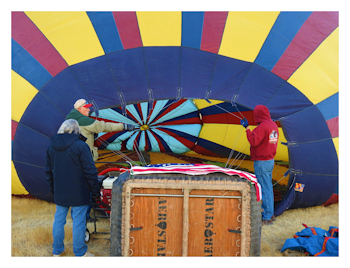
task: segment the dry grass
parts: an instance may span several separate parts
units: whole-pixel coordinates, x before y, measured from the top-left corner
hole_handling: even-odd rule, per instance
[[[41,200],[12,197],[11,224],[11,256],[52,256],[52,227],[55,210],[55,205]],[[330,225],[339,226],[339,215],[338,204],[334,204],[328,207],[317,207],[302,209],[290,210],[278,217],[274,225],[268,226],[263,226],[262,230],[261,247],[261,256],[284,256],[280,251],[286,239],[292,238],[295,233],[303,229],[302,222],[311,227],[319,227],[327,230]],[[103,239],[93,239],[97,237],[103,237],[103,235],[92,235],[92,239],[88,242],[89,252],[93,253],[98,256],[109,256],[110,250],[110,245],[109,240]],[[63,256],[74,256],[72,249],[72,221],[68,213],[67,219],[65,245],[66,249]],[[97,226],[97,231],[105,231],[109,230],[109,219],[99,219]],[[92,223],[88,223],[88,227],[91,232],[95,229]],[[303,254],[298,255],[303,256]]]
[[[283,213],[281,216],[277,217],[273,225],[262,227],[261,250],[261,256],[285,256],[280,251],[283,246],[286,239],[292,238],[295,233],[300,231],[305,228],[302,225],[303,223],[310,227],[318,227],[327,231],[331,225],[339,227],[339,204],[334,204],[327,207],[318,206],[317,207],[289,210]],[[301,252],[298,256],[304,256]]]
[[[55,211],[55,205],[45,201],[35,199],[12,197],[11,221],[12,227],[11,241],[12,239],[11,252],[11,256],[36,256],[40,257],[45,256],[52,256],[52,228]],[[109,256],[109,240],[103,239],[93,239],[97,237],[104,237],[101,235],[91,235],[92,239],[88,242],[89,252],[93,252],[98,256]],[[67,216],[67,222],[65,228],[65,249],[64,256],[74,256],[72,248],[72,220],[69,212]],[[109,231],[109,219],[98,219],[97,231],[102,232]],[[88,227],[91,233],[94,231],[93,223],[88,223]]]

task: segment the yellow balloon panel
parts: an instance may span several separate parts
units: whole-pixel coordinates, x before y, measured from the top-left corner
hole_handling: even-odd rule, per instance
[[[226,124],[211,124],[207,123],[209,124],[204,124],[200,133],[199,137],[226,147],[230,149],[233,149],[244,154],[250,155],[250,145],[247,139],[246,133],[244,128],[240,125]],[[281,142],[287,142],[283,132],[282,128],[279,128],[280,135],[276,155],[274,159],[283,161],[287,162],[289,161],[288,154],[288,150],[287,146],[282,145]],[[250,129],[253,130],[256,126],[250,126]]]
[[[223,103],[223,101],[213,100],[209,99],[210,103],[205,100],[201,99],[195,99],[193,100],[198,109],[202,109],[206,108],[210,106],[216,105],[222,103]]]
[[[279,128],[279,140],[278,142],[276,154],[274,158],[276,160],[284,161],[285,162],[289,162],[288,147],[284,145],[281,144],[281,142],[287,143],[287,141],[284,135],[282,128]]]
[[[123,154],[117,154],[113,151],[108,153],[106,150],[98,150],[99,159],[95,163],[96,168],[98,168],[105,165],[105,163],[98,163],[101,162],[113,162],[122,161],[123,159]]]
[[[27,107],[34,97],[38,92],[38,90],[26,80],[22,77],[12,70],[11,73],[11,96],[11,119],[17,122],[19,122],[23,114]]]
[[[316,104],[333,95],[339,91],[339,27],[328,37],[320,45],[289,79],[288,82],[294,86],[304,94],[312,103]]]
[[[62,56],[70,66],[71,65],[93,58],[104,55],[104,51],[97,36],[89,18],[86,12],[25,12],[28,17],[32,20],[39,29]]]
[[[233,58],[250,62],[254,62],[259,52],[278,16],[280,12],[229,12],[226,23],[220,48],[219,54]]]
[[[339,160],[339,137],[334,138],[332,139],[337,153],[338,158]]]
[[[20,181],[18,176],[14,165],[12,161],[11,162],[11,166],[12,184],[12,194],[17,195],[25,195],[29,194]]]
[[[223,124],[203,124],[202,128],[199,135],[199,138],[205,139],[210,141],[216,143],[223,145],[222,143],[225,139],[226,134],[228,126],[229,125]]]
[[[240,125],[217,124],[207,123],[209,124],[204,124],[200,133],[199,137],[226,147],[230,149],[234,148],[236,150],[241,152],[245,154],[249,154],[249,144],[247,144],[247,140],[245,136],[244,128]]]
[[[139,25],[140,32],[142,40],[143,46],[181,46],[181,29],[182,17],[181,12],[136,12]]]

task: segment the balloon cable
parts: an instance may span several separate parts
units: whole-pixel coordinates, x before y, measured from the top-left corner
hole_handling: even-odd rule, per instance
[[[133,146],[134,150],[138,156],[138,157],[140,161],[143,165],[147,165],[146,161],[141,151],[137,146],[136,142],[136,138],[133,143]]]
[[[119,150],[111,150],[114,154],[121,157],[127,161],[128,163],[128,161],[135,164],[133,165],[137,165],[137,163],[135,162],[130,158]],[[97,120],[99,116],[99,110],[97,105],[95,101],[92,101],[93,106],[94,106],[96,118],[95,120]],[[101,140],[103,145],[107,148],[107,146],[110,144],[101,136],[97,139]],[[143,159],[144,161],[144,158]]]
[[[244,117],[239,111],[236,105],[236,108],[238,111],[242,116],[243,117],[240,117],[223,108],[216,104],[213,105],[219,108],[229,114],[239,119],[243,119]]]
[[[229,163],[231,159],[235,150],[233,149],[235,148],[237,143],[241,136],[242,132],[243,129],[241,127],[238,134],[236,137],[235,141],[231,150],[225,166],[225,168],[228,166],[228,168],[232,168],[233,165],[244,155],[244,156],[237,166],[235,167],[239,167],[243,160],[245,159],[246,155],[241,152],[238,153],[230,164]],[[216,104],[214,104],[214,105],[227,113],[239,119],[243,119],[244,117],[242,113],[239,110],[237,106],[238,105],[233,105],[242,117],[238,116],[239,115],[234,114],[220,106]],[[247,147],[248,143],[247,141],[243,146],[243,151],[245,151]]]
[[[122,152],[119,150],[112,150],[110,151],[116,155],[121,157],[127,161],[128,161],[132,163],[135,165],[136,165],[138,164]],[[102,141],[102,144],[106,147],[110,144],[100,136],[99,139],[100,140]]]
[[[274,182],[273,187],[278,184],[281,180],[285,178],[287,176],[283,176],[282,178],[275,183]]]
[[[236,138],[232,148],[230,152],[230,154],[227,160],[225,167],[226,168],[229,162],[232,157],[235,150],[233,149],[235,148],[238,141],[241,135],[242,131],[241,127],[238,134],[238,136],[236,136]]]
[[[239,152],[231,163],[229,167],[229,168],[233,168],[232,167],[241,157],[242,155],[243,157],[240,161],[238,165],[235,167],[239,167],[240,165],[247,155],[242,153],[243,152]],[[246,142],[243,147],[245,148],[241,151],[245,151],[247,149],[248,143],[249,142]]]

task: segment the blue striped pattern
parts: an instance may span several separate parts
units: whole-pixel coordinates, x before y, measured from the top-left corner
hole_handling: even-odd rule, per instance
[[[99,39],[104,50],[106,54],[124,49],[119,35],[118,29],[117,29],[113,15],[111,12],[87,12],[87,13]]]
[[[31,55],[21,46],[14,40],[12,38],[12,70],[16,72],[30,83],[37,89],[40,90],[42,86],[52,78],[51,74]]]
[[[338,106],[339,108],[339,93],[337,93],[333,95],[321,102],[316,105],[323,115],[326,121],[333,118],[338,117],[339,113]]]
[[[193,48],[200,49],[201,45],[202,30],[204,18],[204,12],[183,12],[182,15],[182,46]]]
[[[255,63],[271,71],[280,58],[283,54],[305,21],[311,14],[313,12],[281,12],[278,17],[258,55],[255,61]]]

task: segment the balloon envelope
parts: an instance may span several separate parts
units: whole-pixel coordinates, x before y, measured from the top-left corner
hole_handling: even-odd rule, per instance
[[[50,137],[54,135],[77,99],[94,100],[99,108],[99,118],[138,124],[138,132],[107,137],[103,134],[95,141],[100,148],[123,149],[133,150],[134,146],[142,150],[168,152],[179,154],[191,151],[203,154],[228,157],[232,148],[249,156],[249,147],[245,148],[246,139],[238,120],[244,116],[254,128],[252,111],[257,104],[264,104],[269,108],[273,119],[279,122],[282,145],[278,146],[277,160],[289,161],[289,192],[277,209],[277,213],[281,213],[287,208],[305,207],[323,204],[338,188],[338,43],[339,35],[338,12],[12,12],[12,193],[17,194],[30,194],[41,199],[52,200],[45,179],[45,156]],[[102,142],[109,139],[114,141],[108,146]],[[118,116],[109,119],[110,113]]]

